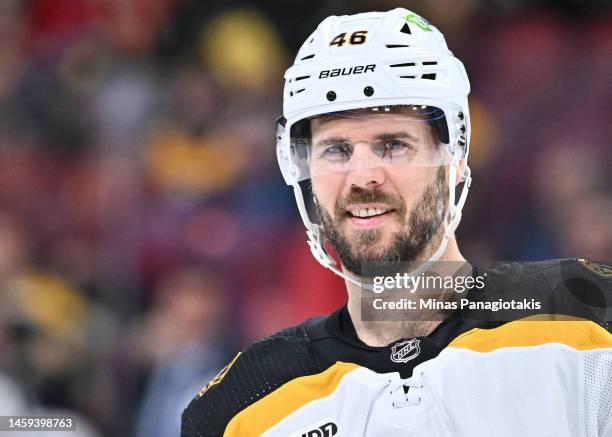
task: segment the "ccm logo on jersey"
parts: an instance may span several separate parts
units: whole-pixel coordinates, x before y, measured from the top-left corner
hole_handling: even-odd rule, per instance
[[[371,64],[367,65],[360,65],[335,69],[327,70],[323,70],[320,72],[319,79],[333,77],[343,76],[356,74],[360,74],[370,72],[374,72],[376,64]]]
[[[338,426],[333,422],[330,421],[316,428],[312,429],[305,432],[291,435],[293,437],[331,437],[337,434],[338,430]]]

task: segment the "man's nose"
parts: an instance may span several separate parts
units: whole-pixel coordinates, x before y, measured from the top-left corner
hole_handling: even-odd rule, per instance
[[[368,146],[362,145],[362,147],[355,147],[351,161],[351,165],[347,175],[347,182],[352,186],[356,186],[362,188],[372,188],[384,184],[385,180],[385,172],[379,157],[370,150]]]

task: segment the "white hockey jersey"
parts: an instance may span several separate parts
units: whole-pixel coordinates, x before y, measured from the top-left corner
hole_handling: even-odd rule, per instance
[[[416,367],[411,378],[402,380],[397,373],[377,373],[358,365],[339,362],[322,373],[295,379],[256,403],[258,408],[244,410],[230,422],[225,434],[232,436],[261,435],[267,437],[354,437],[358,436],[481,437],[612,437],[612,333],[590,321],[514,321],[493,329],[474,329],[456,338],[439,356]]]
[[[612,400],[611,267],[583,260],[568,259],[531,262],[507,262],[473,267],[473,275],[486,277],[485,289],[470,290],[469,297],[475,302],[496,302],[498,298],[535,299],[547,305],[534,315],[559,314],[582,320],[524,320],[535,313],[503,315],[493,319],[462,312],[451,314],[426,336],[399,339],[383,347],[371,347],[359,339],[346,305],[324,317],[315,317],[252,344],[236,356],[191,402],[182,415],[181,437],[236,437],[281,436],[285,437],[434,436],[540,436],[612,437]]]

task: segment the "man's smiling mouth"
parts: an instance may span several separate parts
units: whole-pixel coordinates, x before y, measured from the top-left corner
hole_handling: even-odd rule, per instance
[[[395,209],[386,204],[379,203],[375,204],[371,203],[367,204],[357,204],[349,206],[346,210],[346,217],[349,218],[350,222],[359,227],[364,227],[376,226],[381,224],[396,211]]]
[[[366,218],[384,215],[394,211],[390,208],[370,207],[368,208],[362,208],[351,211],[349,209],[348,213],[350,217]]]

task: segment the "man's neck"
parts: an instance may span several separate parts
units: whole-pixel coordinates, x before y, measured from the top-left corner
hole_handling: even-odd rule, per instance
[[[413,311],[403,320],[397,320],[397,311],[393,309],[381,309],[376,311],[376,321],[362,319],[362,293],[372,293],[372,291],[364,291],[358,286],[346,280],[348,295],[348,303],[347,307],[359,339],[369,346],[385,346],[399,339],[428,335],[443,321],[447,313],[443,311],[433,311],[429,310],[421,311]],[[449,241],[445,251],[438,261],[451,261],[455,263],[441,263],[444,269],[452,268],[451,274],[455,274],[461,265],[462,269],[469,265],[461,254],[454,238]],[[416,289],[413,296],[418,295],[420,290]],[[450,274],[447,270],[444,274]],[[448,295],[443,299],[449,299]]]

